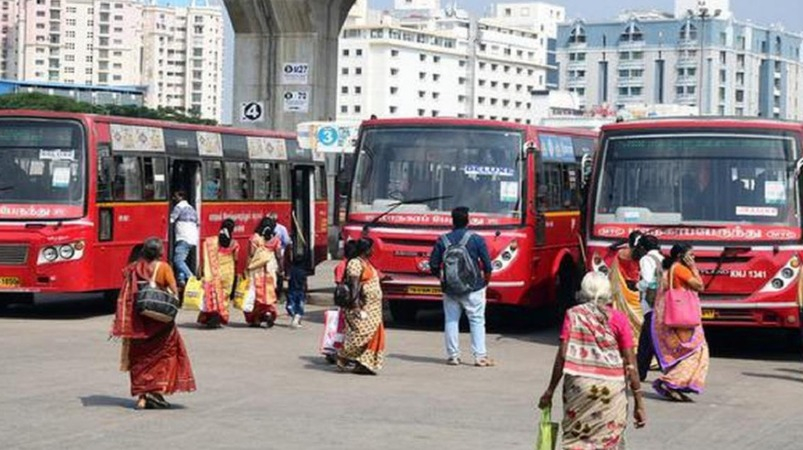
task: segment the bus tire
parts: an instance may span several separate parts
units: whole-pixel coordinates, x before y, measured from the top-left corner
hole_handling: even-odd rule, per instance
[[[405,325],[414,324],[416,320],[418,310],[418,306],[415,302],[409,301],[402,301],[397,300],[389,302],[390,311],[394,323],[400,325]]]
[[[556,296],[556,301],[558,320],[562,322],[567,310],[576,305],[575,295],[579,287],[579,281],[578,272],[576,267],[572,260],[565,257],[560,266],[557,277]]]

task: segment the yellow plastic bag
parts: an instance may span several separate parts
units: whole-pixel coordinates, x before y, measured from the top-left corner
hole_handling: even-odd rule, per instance
[[[235,309],[242,310],[244,309],[245,302],[248,295],[250,285],[248,277],[242,277],[237,283],[233,298],[233,305]]]
[[[551,421],[551,407],[548,407],[542,410],[542,415],[539,427],[539,431],[538,440],[535,447],[536,450],[554,450],[557,444],[559,428],[559,424]]]
[[[201,311],[204,303],[204,290],[202,281],[193,276],[188,281],[185,287],[183,299],[183,308],[193,310]]]

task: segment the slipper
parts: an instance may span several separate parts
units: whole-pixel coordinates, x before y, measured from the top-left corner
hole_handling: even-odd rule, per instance
[[[166,409],[170,408],[170,404],[164,399],[164,397],[159,394],[146,394],[146,404],[149,405],[154,409]]]
[[[657,380],[653,385],[653,389],[660,395],[665,398],[677,402],[683,402],[683,399],[679,393],[666,387],[664,383]]]

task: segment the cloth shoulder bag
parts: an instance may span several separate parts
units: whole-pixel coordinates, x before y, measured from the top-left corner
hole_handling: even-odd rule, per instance
[[[168,323],[174,321],[179,309],[179,299],[174,295],[167,291],[159,289],[156,285],[155,281],[158,270],[161,263],[157,262],[154,268],[151,280],[144,286],[138,290],[135,304],[137,312],[141,315],[160,322]]]
[[[688,289],[674,287],[674,264],[669,273],[669,287],[665,293],[664,310],[664,322],[666,326],[676,328],[694,328],[702,324],[700,299],[697,293]]]

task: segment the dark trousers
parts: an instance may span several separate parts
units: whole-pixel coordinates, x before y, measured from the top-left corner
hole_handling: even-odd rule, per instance
[[[637,362],[640,380],[643,381],[646,379],[652,360],[655,355],[655,351],[653,346],[652,333],[652,324],[653,312],[649,312],[645,314],[640,334],[637,357]]]

